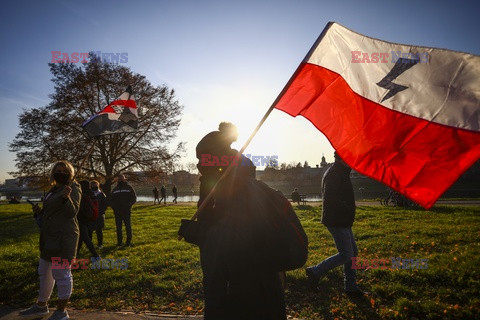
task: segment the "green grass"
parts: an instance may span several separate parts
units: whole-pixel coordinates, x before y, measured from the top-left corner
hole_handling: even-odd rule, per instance
[[[378,270],[359,270],[358,279],[361,286],[372,293],[368,298],[348,298],[342,291],[342,268],[331,271],[320,283],[321,292],[313,292],[308,287],[303,269],[288,272],[286,294],[287,308],[290,315],[306,319],[479,319],[480,309],[480,227],[480,208],[455,206],[438,206],[430,211],[377,207],[359,207],[354,227],[361,258],[366,259],[398,257],[417,259],[428,258],[428,269]],[[128,270],[73,270],[74,288],[70,305],[79,308],[106,310],[146,310],[187,314],[201,313],[203,306],[202,279],[198,248],[175,238],[180,219],[191,217],[196,209],[191,206],[155,206],[147,204],[134,205],[132,217],[134,247],[117,249],[113,246],[116,242],[113,214],[108,210],[104,233],[106,246],[100,252],[102,257],[114,259],[128,258]],[[26,306],[35,300],[38,289],[38,277],[36,273],[38,258],[38,229],[34,223],[29,205],[0,204],[0,303],[17,306]],[[310,251],[307,265],[316,264],[336,251],[332,239],[325,227],[320,224],[320,207],[300,206],[295,208],[309,237]],[[88,252],[84,247],[79,258],[89,258]]]

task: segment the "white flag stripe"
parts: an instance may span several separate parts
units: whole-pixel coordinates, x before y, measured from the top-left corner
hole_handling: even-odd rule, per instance
[[[354,92],[368,99],[391,109],[423,119],[445,125],[475,131],[480,131],[480,57],[465,53],[433,48],[397,44],[370,38],[354,32],[334,22],[330,27],[317,47],[306,62],[326,68],[339,74],[344,78]],[[384,100],[390,90],[376,84],[388,75],[396,64],[392,59],[392,51],[396,56],[404,54],[406,58],[421,57],[420,61],[401,72],[391,82],[395,85],[400,85],[407,88]],[[377,62],[372,62],[375,57],[379,58]],[[385,54],[382,60],[380,54]],[[364,53],[370,62],[365,59]]]

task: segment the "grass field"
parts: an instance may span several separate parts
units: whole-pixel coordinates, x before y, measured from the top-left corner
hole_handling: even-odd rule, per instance
[[[480,207],[438,206],[430,211],[377,207],[359,207],[354,228],[361,259],[389,259],[395,257],[418,259],[428,259],[428,269],[390,269],[380,269],[358,270],[359,284],[372,294],[365,298],[348,298],[342,291],[342,271],[339,267],[320,282],[321,292],[314,292],[308,287],[303,269],[287,272],[286,300],[289,315],[309,319],[480,319]],[[186,314],[202,313],[203,299],[198,248],[176,238],[180,218],[190,218],[196,208],[192,206],[154,206],[150,204],[136,204],[132,214],[134,247],[117,249],[112,210],[107,211],[104,246],[100,253],[105,258],[128,259],[128,270],[74,270],[74,290],[70,305],[76,308],[168,312]],[[0,204],[0,303],[16,306],[27,306],[36,299],[38,287],[36,269],[38,261],[38,229],[34,223],[29,205]],[[320,207],[300,206],[295,209],[309,237],[310,251],[307,265],[317,263],[337,251],[328,232],[320,223]],[[85,247],[78,258],[90,258]]]

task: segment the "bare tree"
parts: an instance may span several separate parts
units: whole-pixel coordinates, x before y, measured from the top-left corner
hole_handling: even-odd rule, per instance
[[[132,72],[129,68],[115,64],[102,61],[91,52],[89,62],[81,66],[70,63],[53,63],[49,64],[56,90],[49,96],[52,100],[47,106],[25,110],[19,117],[19,126],[21,130],[10,144],[10,151],[15,152],[18,171],[10,173],[15,176],[39,176],[44,174],[44,164],[63,159],[71,161],[84,175],[105,181],[105,187],[108,192],[114,178],[118,173],[136,170],[155,172],[170,172],[183,149],[183,142],[169,150],[169,144],[175,136],[180,123],[181,113],[183,108],[176,99],[174,90],[164,85],[155,87],[142,75]],[[83,167],[78,168],[93,142],[80,127],[83,121],[102,109],[118,97],[128,85],[132,86],[139,113],[138,131],[131,133],[124,133],[108,135],[97,138],[93,152]]]
[[[197,174],[198,172],[197,164],[193,162],[190,162],[186,164],[187,171],[192,174]]]

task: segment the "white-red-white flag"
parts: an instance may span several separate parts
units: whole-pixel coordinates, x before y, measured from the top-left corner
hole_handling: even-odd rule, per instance
[[[130,132],[136,132],[138,125],[138,119],[137,106],[133,94],[132,89],[129,85],[125,92],[120,97],[109,104],[102,110],[92,116],[82,124],[83,129],[85,130],[90,137],[95,137],[110,134]]]
[[[361,35],[338,24],[330,22],[295,73],[274,106],[293,116],[301,115],[310,120],[318,129],[324,133],[341,157],[356,171],[380,181],[427,208],[431,207],[435,202],[480,156],[480,57],[471,54],[440,49],[391,43]]]

